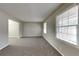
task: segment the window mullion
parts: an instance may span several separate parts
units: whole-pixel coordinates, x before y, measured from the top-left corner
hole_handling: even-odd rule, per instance
[[[57,27],[58,32],[57,32],[57,36],[59,34],[59,39],[66,40],[67,42],[68,40],[76,44],[79,44],[78,36],[79,36],[78,32],[79,32],[79,26],[78,25],[79,24],[79,21],[78,21],[78,24],[77,24],[77,20],[79,20],[79,17],[78,17],[79,16],[79,6],[78,6],[78,10],[77,10],[77,5],[68,10],[67,10],[65,12],[59,15],[59,17],[60,19],[58,20],[58,18],[57,18],[57,23],[58,23],[56,27]],[[77,16],[78,18],[75,18],[74,16]],[[78,15],[77,15],[77,12],[78,12]],[[58,23],[58,21],[59,21],[60,23]],[[77,39],[76,39],[76,36],[77,36]],[[74,22],[76,22],[74,23]],[[76,28],[76,27],[78,27]],[[74,34],[72,35],[72,34]],[[76,11],[76,12],[75,12]],[[59,25],[58,24],[59,24]],[[64,32],[65,31],[65,32]],[[76,32],[77,31],[77,32]],[[77,34],[76,33],[77,33]],[[73,37],[74,36],[74,37]],[[78,42],[77,41],[78,41]]]

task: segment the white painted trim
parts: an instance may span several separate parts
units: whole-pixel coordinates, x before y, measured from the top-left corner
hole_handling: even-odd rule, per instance
[[[20,38],[20,36],[10,36],[7,38]]]
[[[76,45],[72,43],[68,42],[64,40],[58,39],[57,37],[57,41],[58,40],[65,43],[66,44],[72,47],[79,49],[79,45]]]
[[[43,36],[44,39],[53,47],[63,56],[65,56],[60,52],[62,51],[60,51],[53,45],[51,45],[53,44],[49,41]]]
[[[5,48],[9,45],[9,43],[0,48],[0,50],[4,49]]]
[[[18,36],[7,36],[10,37],[20,37]]]

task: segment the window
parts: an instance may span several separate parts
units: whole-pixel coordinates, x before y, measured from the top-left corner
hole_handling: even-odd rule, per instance
[[[43,28],[45,29],[43,30],[46,35],[47,31],[47,23],[44,23],[44,27]]]
[[[73,44],[77,45],[78,41],[77,40],[77,36],[78,32],[77,34],[78,21],[78,6],[76,6],[78,5],[74,6],[71,8],[67,10],[61,14],[56,17],[56,36],[57,38],[65,41]]]
[[[8,36],[11,37],[19,37],[19,31],[20,23],[16,21],[9,19],[8,20]]]

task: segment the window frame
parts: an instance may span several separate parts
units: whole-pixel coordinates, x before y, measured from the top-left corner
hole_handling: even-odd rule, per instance
[[[57,38],[57,22],[58,22],[56,18],[56,38],[59,39],[64,42],[70,45],[70,44],[75,46],[79,46],[79,42],[78,37],[79,39],[78,35],[79,37],[78,31],[79,33],[79,26],[77,25],[69,25],[66,27],[75,26],[77,27],[77,44],[76,45],[71,42],[69,42],[65,40],[63,40],[59,38]],[[78,5],[78,17],[79,15],[79,5],[78,4],[74,4],[68,7],[56,16],[56,17],[62,14],[66,11],[72,8],[73,7]],[[79,16],[78,19],[79,20]],[[79,25],[79,21],[78,22]]]
[[[43,33],[46,34],[47,32],[47,22],[44,22],[43,25]]]

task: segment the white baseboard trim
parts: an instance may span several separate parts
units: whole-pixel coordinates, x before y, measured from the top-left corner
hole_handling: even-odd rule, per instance
[[[0,50],[1,50],[7,47],[8,45],[9,47],[9,43],[0,48]]]
[[[8,37],[9,39],[12,38],[18,38],[19,39],[21,37]]]
[[[7,36],[10,37],[20,37],[18,36]]]
[[[65,56],[53,45],[52,44],[52,43],[47,40],[46,39],[44,36],[42,37],[53,47],[63,56]]]
[[[38,37],[36,38],[41,37],[43,36],[23,36],[20,38],[32,38],[30,37],[34,38],[32,37]]]

